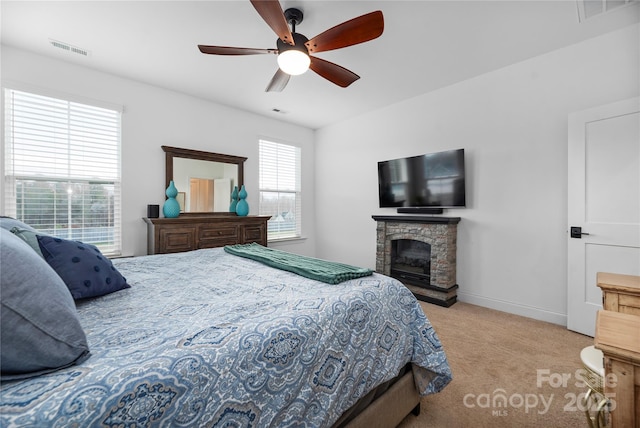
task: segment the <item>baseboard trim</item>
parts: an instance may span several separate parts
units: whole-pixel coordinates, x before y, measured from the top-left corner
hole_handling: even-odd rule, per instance
[[[538,308],[497,299],[493,299],[458,290],[457,295],[458,301],[472,304],[513,314],[556,324],[567,327],[567,315]]]

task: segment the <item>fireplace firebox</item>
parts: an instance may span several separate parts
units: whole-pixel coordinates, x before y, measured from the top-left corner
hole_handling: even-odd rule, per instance
[[[411,239],[397,239],[391,241],[391,257],[390,276],[394,277],[401,280],[406,280],[417,286],[427,287],[431,285],[431,245],[427,243]]]

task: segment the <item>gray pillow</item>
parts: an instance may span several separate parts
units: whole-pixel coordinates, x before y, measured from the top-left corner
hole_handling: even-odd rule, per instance
[[[90,354],[85,334],[78,319],[74,301],[64,282],[47,263],[34,252],[26,243],[6,229],[0,227],[0,364],[2,381],[31,377],[83,362]]]
[[[5,216],[0,216],[0,228],[7,229],[5,230],[10,230],[15,227],[18,227],[22,229],[26,229],[35,232],[37,231],[34,228],[23,222],[14,218]]]
[[[38,255],[44,259],[44,255],[42,253],[37,237],[37,232],[19,227],[14,227],[10,229],[11,233],[12,233],[27,243]]]

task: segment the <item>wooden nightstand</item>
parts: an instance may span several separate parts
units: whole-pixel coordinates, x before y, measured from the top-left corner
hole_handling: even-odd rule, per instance
[[[605,374],[604,387],[605,395],[615,404],[611,411],[611,428],[621,427],[625,428],[640,427],[640,316],[606,310],[598,311],[596,323],[595,347],[603,351]]]
[[[602,272],[597,272],[597,285],[602,289],[603,295],[603,305],[605,310],[626,313],[640,316],[640,276],[618,274]]]

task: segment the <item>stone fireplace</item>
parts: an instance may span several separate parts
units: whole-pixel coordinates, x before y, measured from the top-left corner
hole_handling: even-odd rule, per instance
[[[400,280],[418,299],[443,306],[448,307],[455,303],[457,298],[456,269],[457,227],[460,217],[410,216],[398,215],[394,216],[372,216],[377,223],[376,271]]]

